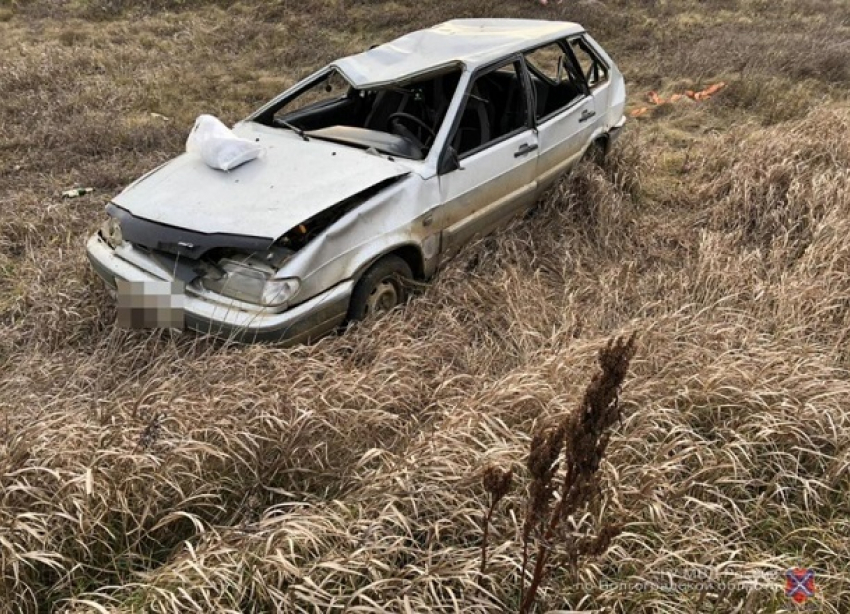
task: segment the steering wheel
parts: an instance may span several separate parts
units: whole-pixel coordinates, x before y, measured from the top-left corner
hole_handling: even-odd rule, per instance
[[[403,112],[398,112],[391,114],[388,118],[388,120],[391,124],[395,122],[402,128],[400,120],[404,119],[414,123],[418,127],[423,129],[431,136],[429,142],[434,140],[436,136],[435,132],[423,121],[417,117],[411,114]],[[401,136],[407,136],[406,134]]]

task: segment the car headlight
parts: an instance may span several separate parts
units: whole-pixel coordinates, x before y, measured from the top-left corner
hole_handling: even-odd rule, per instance
[[[294,298],[300,288],[300,280],[296,278],[273,279],[274,269],[252,258],[242,260],[226,259],[219,261],[217,272],[211,271],[200,280],[200,285],[205,289],[230,298],[269,307],[278,307],[287,303]]]
[[[272,279],[267,281],[264,285],[261,297],[261,303],[265,306],[278,306],[288,303],[298,292],[300,288],[300,280],[296,278],[285,278],[283,279]]]

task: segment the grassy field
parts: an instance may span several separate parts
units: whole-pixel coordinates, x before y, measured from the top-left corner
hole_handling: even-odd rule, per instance
[[[850,7],[841,0],[582,0],[542,6],[532,0],[303,1],[101,0],[0,0],[0,612],[507,612],[518,610],[529,447],[534,432],[573,409],[597,369],[595,357],[611,336],[638,333],[638,346],[621,394],[622,414],[602,465],[603,498],[572,521],[576,531],[606,519],[623,526],[605,553],[580,560],[576,576],[557,544],[536,611],[774,613],[796,610],[783,591],[787,567],[815,568],[817,593],[808,611],[850,613],[850,134]],[[444,19],[463,16],[526,16],[579,21],[610,51],[627,77],[630,110],[650,106],[629,128],[605,168],[583,166],[543,200],[533,214],[467,249],[403,310],[308,347],[230,346],[188,335],[116,330],[113,303],[86,263],[83,245],[111,196],[135,177],[181,151],[195,115],[211,112],[231,123],[326,61]],[[493,514],[486,578],[480,578],[481,521],[489,505],[481,470],[490,463],[514,470],[514,486]],[[648,91],[666,97],[719,82],[728,85],[709,100],[648,105]],[[90,196],[63,201],[61,191],[78,185],[96,188]],[[667,584],[696,578],[706,585],[666,591]]]

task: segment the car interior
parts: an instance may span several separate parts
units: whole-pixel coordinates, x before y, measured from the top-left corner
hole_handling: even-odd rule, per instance
[[[453,67],[407,83],[366,90],[353,88],[335,68],[294,97],[267,110],[254,120],[266,125],[296,130],[303,139],[316,138],[374,150],[388,155],[420,160],[427,156],[445,117],[460,80],[461,69]],[[467,96],[458,124],[450,139],[450,144],[461,158],[529,124],[523,63],[514,61],[488,71],[475,78]],[[534,112],[537,119],[545,118],[584,94],[585,86],[581,74],[561,45],[555,42],[546,48],[551,66],[537,66],[536,56],[526,55],[530,82],[533,88]]]
[[[525,54],[525,61],[528,68],[535,95],[535,115],[538,120],[547,118],[557,111],[566,107],[573,101],[583,96],[585,85],[581,76],[580,69],[575,66],[574,62],[559,43],[553,43],[542,48],[534,50]]]
[[[522,65],[518,62],[513,62],[483,74],[473,82],[458,128],[451,142],[453,147],[460,157],[480,150],[484,145],[508,135],[527,124],[527,98],[522,76]],[[584,94],[582,81],[567,56],[558,45],[550,45],[558,51],[557,59],[560,68],[552,78],[535,65],[530,58],[526,57],[530,81],[533,89],[534,111],[536,119],[546,118]]]
[[[363,91],[352,87],[334,70],[295,98],[269,110],[255,120],[266,125],[299,129],[308,138],[313,137],[368,148],[372,147],[384,153],[415,159],[423,159],[428,153],[455,93],[461,74],[458,67],[402,85],[395,85]]]
[[[476,78],[471,87],[457,128],[451,140],[452,146],[461,157],[479,149],[488,143],[511,133],[527,124],[527,99],[526,92],[521,76],[521,65],[515,62],[484,74]]]

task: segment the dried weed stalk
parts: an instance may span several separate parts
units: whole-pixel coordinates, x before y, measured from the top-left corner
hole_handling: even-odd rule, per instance
[[[493,513],[496,507],[501,500],[510,490],[513,478],[513,471],[509,469],[505,470],[493,465],[488,465],[483,472],[483,484],[485,489],[490,495],[490,504],[483,522],[483,533],[481,549],[481,564],[479,582],[483,581],[487,562],[487,549],[489,534],[489,528]]]
[[[546,566],[563,521],[589,506],[601,493],[598,470],[610,439],[610,429],[620,417],[619,392],[635,350],[635,334],[627,338],[612,339],[598,354],[601,371],[593,377],[577,407],[558,424],[540,430],[533,438],[527,465],[533,479],[529,487],[527,513],[523,530],[523,552],[520,613],[529,612],[546,572]],[[574,571],[581,556],[602,554],[620,529],[617,525],[609,524],[602,527],[595,538],[564,536],[567,554]],[[534,534],[536,534],[537,552],[530,586],[525,590],[525,576],[529,561],[528,551]],[[550,510],[553,491],[558,487],[556,477],[562,463],[565,469],[557,502]]]

